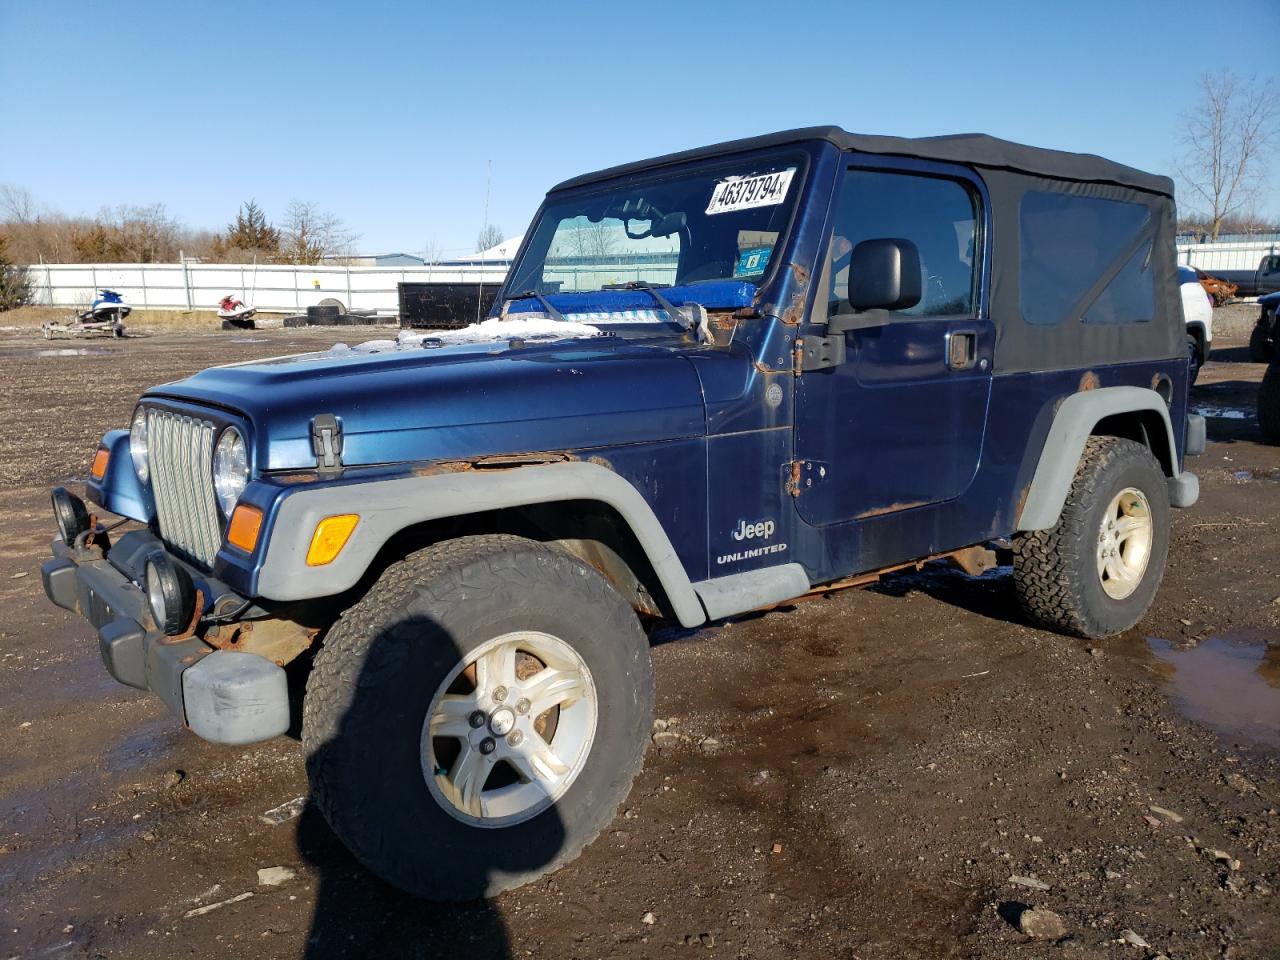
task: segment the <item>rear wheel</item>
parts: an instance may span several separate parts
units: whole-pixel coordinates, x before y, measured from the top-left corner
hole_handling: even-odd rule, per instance
[[[1053,528],[1021,534],[1014,540],[1014,568],[1016,589],[1023,608],[1032,619],[1048,628],[1095,640],[1114,635],[1134,626],[1148,610],[1162,579],[1167,555],[1170,523],[1167,483],[1159,464],[1144,445],[1127,439],[1108,437],[1090,437],[1060,516]]]
[[[374,873],[407,892],[437,900],[472,900],[526,883],[572,860],[611,820],[640,768],[652,723],[653,680],[646,637],[629,605],[596,570],[559,550],[509,535],[459,539],[420,551],[392,566],[331,630],[314,664],[304,705],[303,742],[315,802],[337,834]]]
[[[1280,444],[1280,362],[1274,360],[1267,370],[1259,390],[1257,406],[1257,415],[1263,438],[1267,443]]]

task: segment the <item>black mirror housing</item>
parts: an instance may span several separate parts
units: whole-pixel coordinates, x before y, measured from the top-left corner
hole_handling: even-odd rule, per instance
[[[862,241],[853,250],[850,258],[848,300],[855,311],[879,309],[890,311],[907,309],[919,303],[922,295],[920,259],[917,246],[909,240],[898,238],[884,238]]]

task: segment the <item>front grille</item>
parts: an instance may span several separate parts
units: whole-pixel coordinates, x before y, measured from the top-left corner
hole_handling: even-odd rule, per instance
[[[213,484],[212,460],[216,430],[211,422],[151,407],[148,411],[148,460],[160,534],[166,544],[187,559],[211,567],[220,545],[221,531]]]

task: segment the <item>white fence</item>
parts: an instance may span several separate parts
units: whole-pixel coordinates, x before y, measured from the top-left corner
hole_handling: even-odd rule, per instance
[[[1275,241],[1251,241],[1247,242],[1190,243],[1177,245],[1178,263],[1195,267],[1210,273],[1217,270],[1253,270],[1257,268],[1262,257],[1269,254],[1280,252],[1280,244]]]
[[[29,267],[33,288],[33,302],[40,305],[87,306],[103,287],[117,291],[134,308],[216,309],[221,298],[230,293],[264,311],[300,312],[324,299],[335,299],[348,309],[394,313],[398,311],[398,282],[482,283],[497,286],[504,280],[507,264],[406,267],[366,267],[267,265],[177,264],[42,264]],[[1280,243],[1273,241],[1178,244],[1178,262],[1208,271],[1254,269],[1265,254],[1280,252]],[[671,277],[651,273],[658,267],[619,266],[604,264],[563,267],[565,289],[635,279],[670,281]],[[597,275],[580,279],[578,273]]]
[[[500,284],[505,276],[507,264],[483,265],[406,267],[280,266],[179,263],[175,264],[42,264],[29,267],[35,305],[87,306],[103,287],[117,291],[134,308],[216,309],[221,298],[230,293],[264,311],[297,313],[326,299],[335,299],[348,309],[394,313],[398,311],[398,282],[438,282]]]

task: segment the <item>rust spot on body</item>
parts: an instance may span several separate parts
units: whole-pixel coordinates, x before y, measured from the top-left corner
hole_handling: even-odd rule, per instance
[[[797,460],[790,462],[790,468],[789,479],[786,486],[787,492],[793,497],[799,497],[801,492],[801,481],[802,461]]]
[[[516,468],[526,466],[578,461],[578,457],[567,452],[537,452],[533,453],[499,454],[465,460],[441,461],[417,467],[411,472],[413,476],[424,477],[480,470],[495,470]]]
[[[1090,391],[1098,388],[1100,384],[1097,374],[1093,371],[1087,371],[1081,378],[1079,386],[1079,391]]]
[[[927,501],[920,501],[916,502],[901,502],[882,507],[872,509],[860,514],[855,515],[854,519],[866,519],[891,513],[915,508],[926,505]]]
[[[793,295],[791,305],[784,310],[781,315],[782,322],[787,325],[796,326],[802,322],[804,315],[805,294],[802,289]]]
[[[1026,487],[1021,492],[1017,500],[1014,511],[1014,518],[1015,522],[1019,522],[1031,490],[1031,485],[1029,482]]]

